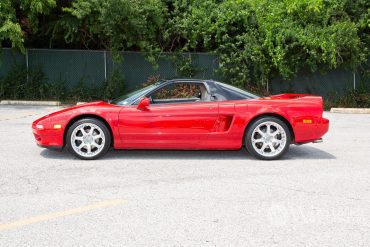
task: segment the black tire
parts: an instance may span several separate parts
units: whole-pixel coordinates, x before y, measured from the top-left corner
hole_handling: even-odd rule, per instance
[[[263,117],[253,121],[246,131],[245,136],[245,144],[247,151],[255,157],[259,159],[266,160],[273,160],[281,158],[288,150],[291,142],[291,134],[289,129],[287,125],[281,120],[275,117]],[[280,131],[276,134],[277,138],[271,137],[274,132],[267,133],[267,128],[270,128],[270,131]],[[266,133],[262,133],[266,136],[264,136],[258,132],[257,133],[257,128],[262,132],[265,126],[266,128]],[[274,154],[273,148],[276,150],[276,154]],[[267,127],[268,124],[271,127]],[[275,123],[271,125],[270,123]],[[284,141],[286,143],[283,145]],[[263,146],[266,144],[268,146]],[[257,141],[262,140],[264,141]],[[268,152],[266,151],[271,150]]]
[[[80,159],[87,160],[92,160],[97,159],[101,157],[106,154],[109,149],[111,145],[111,135],[109,130],[105,123],[100,120],[93,118],[85,118],[77,121],[70,126],[67,132],[66,139],[66,146],[70,153]],[[79,138],[84,138],[81,128],[84,128],[84,132],[87,139],[82,140],[74,140],[74,146],[72,140],[72,135],[74,135],[76,139]],[[87,144],[86,148],[79,149],[77,145],[85,145],[85,140]],[[88,149],[92,153],[95,149],[95,154],[88,155]],[[93,138],[98,136],[98,135],[102,136],[96,140]],[[92,133],[86,133],[86,131],[91,131],[92,129]],[[90,145],[90,150],[87,146]],[[77,136],[81,134],[83,136]],[[86,153],[83,151],[86,150]]]

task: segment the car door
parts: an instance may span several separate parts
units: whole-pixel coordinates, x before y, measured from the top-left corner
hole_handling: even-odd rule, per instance
[[[143,109],[134,106],[126,107],[120,112],[119,119],[119,129],[122,143],[125,148],[157,148],[180,149],[195,149],[199,148],[202,141],[207,138],[209,134],[213,129],[218,116],[218,102],[209,101],[210,97],[207,93],[205,85],[199,85],[203,92],[199,95],[197,90],[191,90],[188,92],[183,88],[196,88],[193,83],[188,82],[183,83],[174,82],[147,96],[151,98],[151,104]]]

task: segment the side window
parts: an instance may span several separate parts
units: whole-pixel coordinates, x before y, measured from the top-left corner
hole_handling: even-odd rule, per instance
[[[160,89],[149,96],[153,104],[168,103],[184,103],[201,101],[205,101],[208,94],[206,89],[204,85],[199,83],[172,83]]]
[[[174,83],[162,88],[153,94],[152,97],[154,99],[168,99],[189,98],[194,98],[198,97],[201,92],[200,91],[200,86],[196,84],[182,83]]]

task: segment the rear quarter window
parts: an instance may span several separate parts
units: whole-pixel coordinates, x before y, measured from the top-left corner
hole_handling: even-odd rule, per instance
[[[253,98],[248,95],[241,92],[239,92],[235,90],[221,86],[222,90],[227,94],[227,98],[230,100],[237,100],[250,99]]]

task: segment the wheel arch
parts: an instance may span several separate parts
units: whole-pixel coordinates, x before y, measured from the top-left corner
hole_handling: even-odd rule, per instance
[[[275,117],[284,122],[287,126],[290,132],[291,136],[291,142],[294,143],[295,137],[294,131],[291,124],[286,118],[279,114],[275,113],[264,113],[257,115],[252,118],[245,127],[242,142],[244,146],[245,144],[245,136],[250,126],[256,121],[264,117]]]
[[[109,123],[103,117],[93,114],[82,114],[80,115],[74,116],[74,117],[70,119],[64,130],[63,139],[63,146],[67,145],[66,144],[66,139],[69,128],[76,122],[82,119],[87,118],[91,118],[96,119],[101,121],[105,124],[108,129],[111,136],[111,142],[110,146],[113,146],[114,142],[114,137],[112,129]]]

